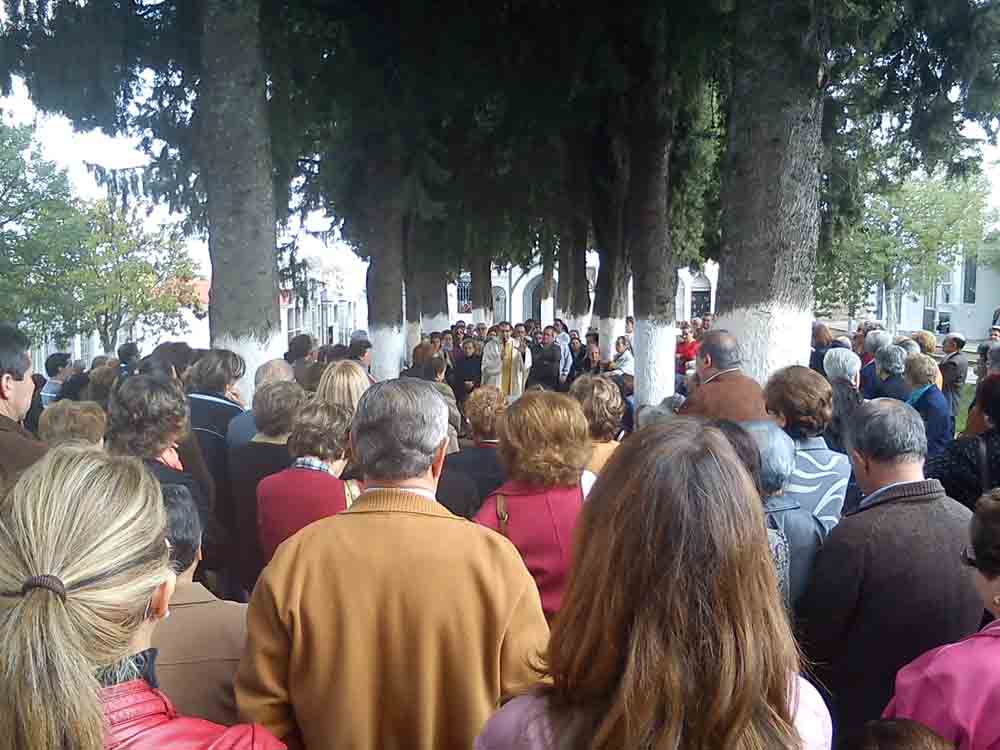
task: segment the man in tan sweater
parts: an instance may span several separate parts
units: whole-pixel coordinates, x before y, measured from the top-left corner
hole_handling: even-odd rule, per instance
[[[434,499],[447,445],[448,412],[445,403],[428,383],[401,379],[371,386],[359,404],[351,435],[352,453],[364,472],[367,489],[348,511],[311,525],[281,546],[259,580],[249,607],[247,648],[235,681],[240,714],[263,725],[294,748],[369,750],[467,750],[502,698],[528,689],[539,679],[535,670],[549,635],[537,588],[515,548],[504,537],[449,513]]]

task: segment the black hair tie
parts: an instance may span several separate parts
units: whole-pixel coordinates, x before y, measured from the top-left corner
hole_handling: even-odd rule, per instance
[[[64,601],[66,600],[66,588],[64,584],[58,577],[51,575],[40,575],[29,577],[22,586],[21,594],[26,596],[29,591],[36,589],[45,589],[54,593]]]

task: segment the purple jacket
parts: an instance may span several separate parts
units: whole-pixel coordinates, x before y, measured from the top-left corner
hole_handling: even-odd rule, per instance
[[[961,750],[992,750],[1000,747],[1000,622],[995,622],[975,634],[955,643],[942,646],[927,652],[899,671],[896,680],[894,697],[883,714],[883,718],[912,719],[928,727]]]
[[[546,700],[534,694],[517,698],[509,702],[488,721],[475,743],[475,750],[548,750],[553,747],[551,726],[546,715]],[[832,720],[824,702],[815,688],[801,677],[796,677],[797,693],[793,710],[794,725],[802,740],[802,750],[830,750],[832,739]]]

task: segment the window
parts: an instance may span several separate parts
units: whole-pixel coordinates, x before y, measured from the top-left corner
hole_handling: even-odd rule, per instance
[[[459,314],[468,314],[472,311],[471,288],[471,277],[467,274],[463,274],[459,279],[457,285],[457,305]]]
[[[977,273],[977,257],[973,254],[969,254],[965,256],[963,266],[963,303],[968,304],[976,304]]]
[[[952,294],[953,296],[953,285],[951,279],[945,281],[940,284],[940,300],[941,304],[951,304],[953,301]]]

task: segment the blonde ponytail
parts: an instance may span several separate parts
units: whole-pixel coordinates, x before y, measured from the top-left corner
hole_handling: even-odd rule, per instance
[[[0,503],[0,643],[0,748],[43,750],[104,750],[105,727],[97,675],[119,664],[129,655],[131,640],[146,616],[146,607],[155,590],[168,577],[167,550],[164,540],[165,517],[159,485],[137,459],[110,456],[94,448],[66,445],[51,452],[21,477]]]

